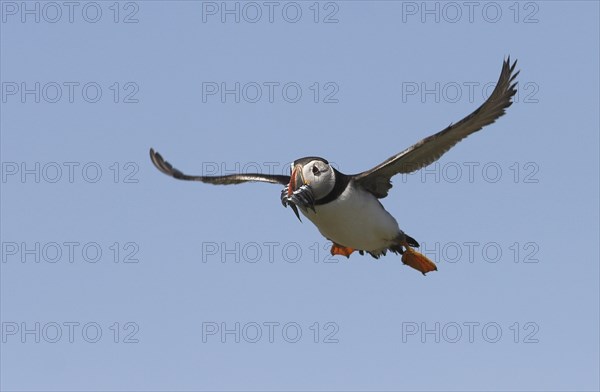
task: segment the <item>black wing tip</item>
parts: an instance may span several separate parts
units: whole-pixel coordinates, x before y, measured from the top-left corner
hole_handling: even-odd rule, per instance
[[[502,107],[502,114],[504,114],[504,109],[508,108],[513,103],[512,99],[515,94],[516,96],[518,82],[516,79],[520,72],[520,70],[516,70],[517,60],[514,60],[511,64],[511,58],[509,54],[503,62],[502,70],[501,72],[495,89],[488,100],[491,104],[500,103]]]
[[[516,79],[520,72],[520,70],[515,71],[517,64],[518,60],[516,58],[512,64],[510,62],[510,54],[504,62],[502,75],[507,75],[507,81],[510,90],[513,90],[516,86],[518,82],[511,84]]]
[[[161,172],[167,175],[178,179],[182,179],[185,177],[183,173],[173,167],[169,162],[165,161],[163,157],[156,151],[152,147],[149,151],[151,160],[155,167]]]
[[[511,58],[509,54],[504,60],[503,63],[501,75],[506,77],[507,78],[509,82],[513,81],[520,72],[520,69],[515,72],[518,61],[518,59],[515,59],[511,64]]]
[[[510,67],[508,71],[509,78],[508,79],[509,89],[512,90],[516,87],[518,82],[514,80],[520,75],[521,71],[519,68],[517,71],[517,61],[519,60],[515,60],[510,66],[510,55],[506,60],[506,64]]]
[[[155,167],[160,171],[166,174],[170,174],[169,173],[167,169],[166,171],[165,162],[162,156],[156,151],[152,148],[150,148],[150,158]]]
[[[515,59],[511,65],[511,58],[509,54],[504,61],[503,67],[509,68],[510,72],[512,73],[516,67],[518,60],[519,59]]]

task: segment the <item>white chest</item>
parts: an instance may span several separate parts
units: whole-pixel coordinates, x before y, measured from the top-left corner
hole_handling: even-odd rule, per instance
[[[322,235],[340,245],[366,251],[375,251],[386,249],[392,244],[400,232],[398,224],[394,218],[385,210],[376,197],[365,191],[355,188],[351,182],[343,193],[335,200],[329,203],[315,207],[316,213],[311,210],[301,212],[316,226]]]

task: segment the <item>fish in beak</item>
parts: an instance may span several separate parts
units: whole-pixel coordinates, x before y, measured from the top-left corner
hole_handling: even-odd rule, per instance
[[[301,220],[298,210],[298,206],[304,209],[310,208],[316,213],[314,205],[315,200],[311,186],[306,182],[302,173],[302,165],[296,165],[293,169],[290,177],[290,181],[287,187],[282,190],[281,195],[281,200],[284,207],[290,206],[299,220]]]

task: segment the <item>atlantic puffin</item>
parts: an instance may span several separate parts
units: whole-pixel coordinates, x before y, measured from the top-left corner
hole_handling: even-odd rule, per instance
[[[184,174],[169,163],[155,150],[150,148],[150,158],[158,170],[179,180],[199,181],[212,184],[225,185],[247,182],[263,182],[284,185],[281,194],[281,202],[285,207],[290,206],[300,220],[299,211],[315,225],[323,236],[332,242],[331,254],[349,257],[356,250],[363,256],[365,252],[377,259],[388,251],[402,254],[402,262],[424,274],[437,270],[436,264],[412,248],[420,246],[418,242],[399,228],[397,221],[383,206],[379,200],[386,197],[391,187],[391,177],[400,173],[410,173],[427,166],[437,160],[457,143],[471,134],[496,121],[512,103],[512,98],[516,93],[516,78],[519,72],[515,72],[516,61],[511,64],[509,56],[504,62],[497,85],[487,100],[472,113],[455,124],[450,125],[441,131],[422,140],[371,169],[354,175],[347,175],[335,169],[326,159],[318,157],[307,157],[295,160],[291,166],[290,175],[254,174],[235,174],[220,176],[201,176]]]

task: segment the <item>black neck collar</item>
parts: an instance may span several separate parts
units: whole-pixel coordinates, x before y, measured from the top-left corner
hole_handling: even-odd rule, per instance
[[[351,179],[351,176],[346,175],[338,171],[334,168],[332,168],[335,174],[335,183],[333,189],[324,197],[315,201],[315,205],[323,205],[328,203],[336,199],[343,193]]]

